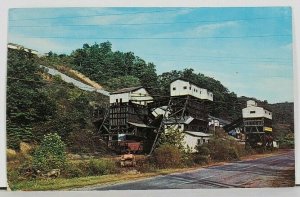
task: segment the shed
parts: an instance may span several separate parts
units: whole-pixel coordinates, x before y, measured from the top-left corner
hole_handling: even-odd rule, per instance
[[[184,143],[186,147],[186,148],[190,148],[192,152],[196,152],[197,151],[196,147],[205,143],[208,143],[212,135],[212,134],[205,133],[201,132],[189,131],[184,131]]]
[[[138,87],[133,87],[120,89],[110,94],[110,104],[122,103],[126,103],[130,102],[141,105],[146,105],[151,102],[153,102],[153,98],[144,87],[140,86]]]

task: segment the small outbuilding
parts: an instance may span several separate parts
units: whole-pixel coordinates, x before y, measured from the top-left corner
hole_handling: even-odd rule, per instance
[[[184,131],[184,143],[187,149],[189,149],[193,152],[197,152],[197,151],[196,147],[205,143],[208,143],[211,138],[212,134],[200,132],[190,131]]]
[[[141,86],[137,87],[133,87],[120,89],[114,92],[110,93],[110,104],[125,103],[131,102],[136,104],[143,105],[147,105],[148,103],[153,102],[153,98],[145,88]]]

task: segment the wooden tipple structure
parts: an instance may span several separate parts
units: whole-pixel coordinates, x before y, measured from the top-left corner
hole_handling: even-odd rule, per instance
[[[158,142],[160,135],[168,129],[173,128],[178,129],[187,135],[190,133],[185,131],[200,132],[208,132],[208,106],[213,99],[213,94],[205,89],[201,88],[196,84],[185,79],[176,79],[170,83],[170,98],[161,115],[163,116],[160,124],[156,131],[156,136],[153,143],[150,153],[154,150]]]
[[[252,147],[262,146],[263,147],[272,147],[273,145],[272,123],[272,114],[271,110],[262,107],[258,107],[256,102],[252,100],[248,100],[250,101],[247,101],[247,107],[242,110],[243,120],[243,128],[245,136],[245,140],[246,144]]]
[[[120,152],[128,150],[132,152],[141,152],[152,153],[155,148],[162,133],[170,127],[175,127],[187,135],[193,134],[193,137],[188,137],[189,141],[198,140],[203,136],[207,139],[208,135],[203,134],[208,131],[208,112],[207,107],[213,100],[213,94],[205,89],[201,88],[195,84],[187,80],[181,79],[176,79],[170,83],[170,96],[165,96],[153,98],[144,87],[139,87],[125,88],[110,94],[110,105],[108,109],[103,110],[102,117],[99,121],[98,128],[100,134],[107,142],[108,146]]]
[[[154,127],[149,125],[152,121],[149,115],[148,103],[153,102],[153,98],[149,94],[145,88],[141,87],[133,87],[131,88],[127,88],[121,89],[115,92],[111,93],[110,98],[110,105],[108,109],[107,108],[103,114],[103,118],[100,120],[101,124],[97,126],[99,131],[102,137],[107,143],[109,147],[119,152],[131,151],[132,152],[139,152],[143,151],[144,147],[144,142],[153,132]]]

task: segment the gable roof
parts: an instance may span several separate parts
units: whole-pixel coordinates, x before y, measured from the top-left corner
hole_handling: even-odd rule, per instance
[[[205,121],[207,120],[193,118],[192,116],[184,116],[183,118],[176,120],[175,118],[171,118],[167,119],[164,123],[167,125],[178,124],[187,124],[187,125],[191,123],[193,121]]]
[[[221,123],[226,124],[226,125],[231,123],[232,122],[219,118],[209,115],[208,116],[209,118],[213,120],[217,120]]]
[[[127,93],[138,90],[139,89],[144,88],[141,86],[137,86],[139,87],[134,87],[124,88],[117,90],[111,93],[112,94],[116,94]]]
[[[196,137],[211,137],[212,135],[212,134],[200,132],[190,131],[185,131],[183,132],[191,136]]]

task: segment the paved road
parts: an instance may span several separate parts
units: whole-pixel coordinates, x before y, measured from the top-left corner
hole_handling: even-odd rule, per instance
[[[286,170],[294,169],[294,151],[288,151],[279,155],[247,161],[242,161],[230,163],[223,165],[209,167],[183,173],[179,173],[155,177],[137,181],[119,184],[102,186],[96,186],[83,189],[85,190],[134,190],[157,189],[183,189],[210,188],[253,187],[265,187],[272,186],[270,181],[279,178]]]

